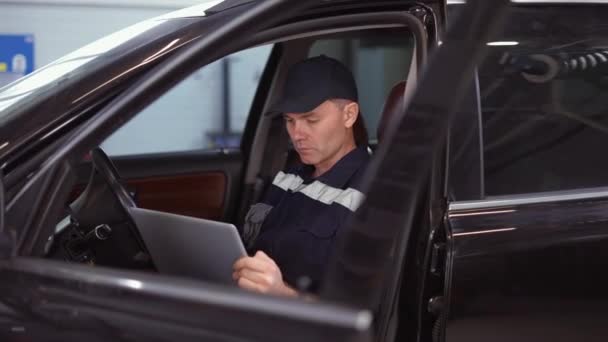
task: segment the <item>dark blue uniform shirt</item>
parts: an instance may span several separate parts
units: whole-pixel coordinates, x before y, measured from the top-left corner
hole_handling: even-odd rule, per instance
[[[370,157],[366,148],[359,146],[341,159],[329,170],[317,178],[313,178],[314,166],[301,165],[277,174],[263,201],[253,206],[247,214],[244,230],[244,238],[251,254],[260,249],[270,256],[278,265],[286,282],[294,287],[304,281],[309,282],[310,291],[316,291],[321,280],[337,235],[347,219],[359,206],[364,198],[359,186],[359,181]]]

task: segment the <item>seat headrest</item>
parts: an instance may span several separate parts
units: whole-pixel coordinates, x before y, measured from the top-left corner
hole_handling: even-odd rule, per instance
[[[380,142],[384,134],[390,120],[396,113],[403,110],[404,98],[406,83],[404,80],[394,85],[386,99],[380,120],[377,129],[377,133],[378,141]]]

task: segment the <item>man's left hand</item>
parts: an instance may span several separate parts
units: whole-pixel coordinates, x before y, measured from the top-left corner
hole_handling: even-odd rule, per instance
[[[237,260],[233,267],[233,279],[238,282],[239,287],[261,293],[274,294],[286,296],[297,296],[297,291],[287,285],[283,280],[282,274],[279,268],[274,261],[262,251],[258,251],[253,257],[244,257]]]

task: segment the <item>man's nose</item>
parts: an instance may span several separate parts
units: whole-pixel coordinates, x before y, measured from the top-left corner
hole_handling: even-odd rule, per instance
[[[297,119],[293,124],[292,130],[293,140],[298,141],[296,140],[301,140],[305,138],[305,128],[302,122],[299,122]]]

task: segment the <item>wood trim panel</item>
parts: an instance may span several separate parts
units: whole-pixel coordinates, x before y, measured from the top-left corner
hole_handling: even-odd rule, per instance
[[[127,180],[128,189],[135,192],[136,202],[139,207],[149,209],[202,218],[216,220],[222,219],[224,202],[226,196],[227,182],[225,174],[221,172],[206,172],[202,173],[171,176],[151,177]]]

